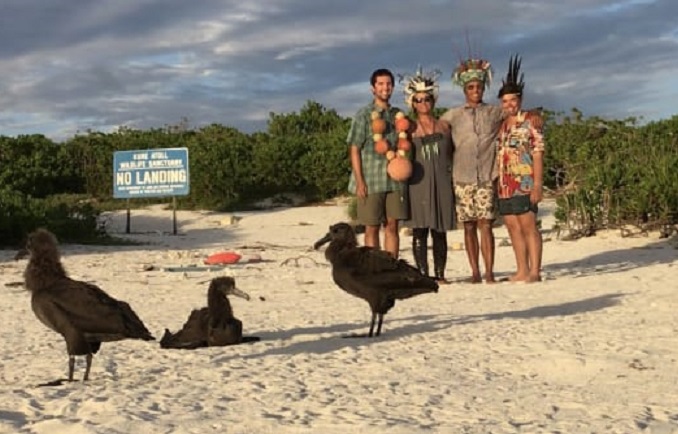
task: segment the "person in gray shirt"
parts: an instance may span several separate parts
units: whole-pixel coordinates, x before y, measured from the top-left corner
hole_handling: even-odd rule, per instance
[[[495,181],[497,177],[495,140],[503,119],[502,109],[496,105],[488,105],[483,102],[484,91],[490,85],[492,72],[490,63],[482,59],[467,59],[460,63],[453,74],[453,83],[463,88],[466,101],[463,105],[449,109],[439,118],[450,125],[454,147],[453,167],[452,171],[457,217],[463,223],[465,247],[472,273],[471,282],[476,284],[482,282],[479,266],[479,256],[481,251],[485,268],[485,282],[495,283],[493,268],[494,264],[495,246],[492,224],[495,217]],[[480,231],[480,244],[477,238]]]

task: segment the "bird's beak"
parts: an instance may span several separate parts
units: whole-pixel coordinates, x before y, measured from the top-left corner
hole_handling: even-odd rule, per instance
[[[314,250],[316,250],[331,240],[331,236],[329,232],[324,236],[324,237],[315,242],[313,246]]]
[[[230,292],[232,295],[243,298],[244,299],[249,301],[250,299],[250,295],[245,292],[237,288],[233,288]]]
[[[21,248],[16,254],[14,258],[14,260],[20,260],[25,258],[29,256],[30,255],[29,251],[25,248]]]

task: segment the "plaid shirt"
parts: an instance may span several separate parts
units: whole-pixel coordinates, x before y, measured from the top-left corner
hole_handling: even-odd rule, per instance
[[[387,174],[387,162],[386,157],[375,152],[373,136],[371,125],[371,113],[375,110],[382,112],[382,118],[388,123],[384,136],[388,141],[391,149],[396,150],[397,134],[394,124],[395,116],[400,110],[395,107],[390,107],[386,110],[377,106],[372,102],[358,110],[354,117],[346,140],[349,146],[357,146],[360,150],[363,175],[369,194],[403,190],[403,183],[392,180]],[[352,170],[349,182],[348,191],[353,194],[357,193],[355,175]]]

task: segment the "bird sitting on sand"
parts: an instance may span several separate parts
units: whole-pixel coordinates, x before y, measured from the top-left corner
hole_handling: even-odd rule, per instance
[[[181,330],[173,334],[167,328],[159,343],[162,348],[191,349],[212,346],[224,346],[259,341],[260,337],[242,337],[242,322],[234,316],[230,303],[227,296],[232,295],[249,300],[249,295],[236,287],[235,280],[231,277],[218,277],[211,280],[207,294],[208,306],[193,310]]]
[[[32,309],[38,319],[48,327],[64,337],[69,357],[68,368],[68,381],[73,381],[75,357],[84,355],[86,359],[86,368],[83,380],[88,381],[93,354],[99,350],[101,343],[129,339],[154,340],[154,338],[140,319],[127,303],[114,298],[95,285],[69,278],[61,262],[56,238],[49,230],[39,229],[28,235],[26,248],[30,256],[24,275],[26,288],[32,293],[31,300]],[[59,379],[55,384],[61,384]]]
[[[370,247],[359,247],[353,227],[346,223],[338,223],[330,226],[328,233],[314,244],[314,249],[318,248],[329,241],[330,243],[325,252],[325,256],[332,266],[332,276],[335,283],[343,290],[368,302],[372,312],[372,317],[368,337],[380,335],[384,316],[395,304],[396,300],[409,298],[420,294],[438,292],[438,283],[432,278],[423,275],[414,267],[403,260],[396,259],[384,251]],[[378,323],[375,335],[374,328],[378,316]]]

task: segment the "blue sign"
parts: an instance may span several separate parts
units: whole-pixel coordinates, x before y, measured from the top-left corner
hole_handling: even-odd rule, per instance
[[[188,148],[167,148],[161,149],[122,151],[114,152],[113,198],[131,198],[189,195],[189,181]]]

